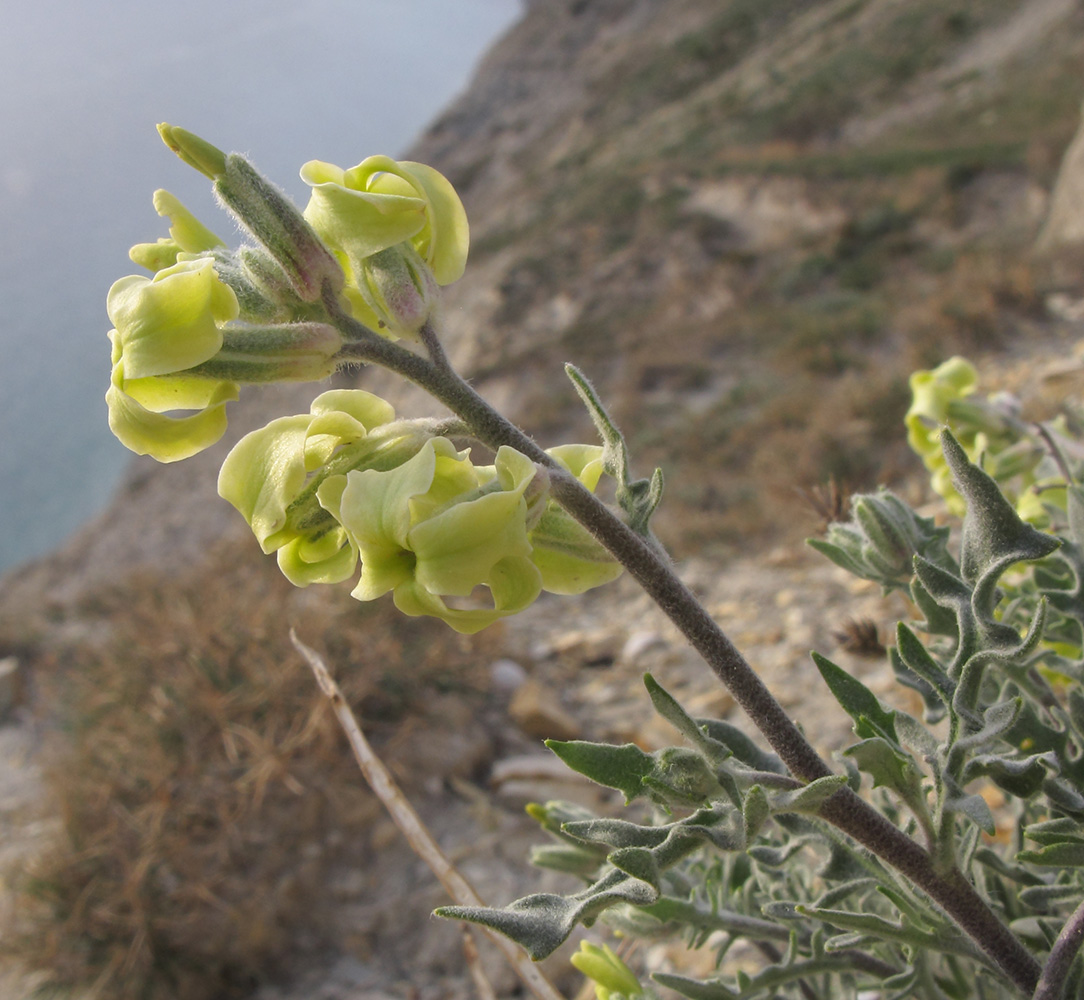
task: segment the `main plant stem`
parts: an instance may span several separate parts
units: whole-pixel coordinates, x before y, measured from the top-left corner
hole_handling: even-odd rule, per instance
[[[550,470],[551,496],[595,537],[621,563],[701,655],[796,778],[808,782],[834,773],[804,736],[745,659],[661,555],[555,461],[528,436],[489,405],[448,364],[431,329],[423,330],[422,341],[430,352],[429,360],[373,335],[342,313],[334,301],[328,301],[329,311],[352,335],[348,356],[378,364],[418,384],[468,424],[477,438],[490,449],[508,445]],[[825,801],[819,814],[900,872],[930,896],[965,931],[1027,997],[1033,993],[1041,972],[1040,964],[999,919],[956,867],[940,871],[929,853],[846,787]]]

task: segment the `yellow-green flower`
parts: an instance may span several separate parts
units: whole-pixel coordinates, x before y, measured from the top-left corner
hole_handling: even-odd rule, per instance
[[[158,272],[151,278],[134,275],[119,279],[110,288],[107,298],[107,312],[118,333],[114,340],[123,355],[126,377],[132,379],[177,373],[213,358],[222,346],[222,325],[237,318],[239,307],[233,291],[218,278],[210,258],[183,260]]]
[[[497,454],[492,476],[478,471],[446,438],[432,438],[408,461],[389,471],[366,470],[349,472],[345,486],[329,481],[318,489],[319,501],[334,515],[358,549],[362,563],[362,575],[352,594],[360,600],[372,600],[391,591],[397,607],[407,615],[429,615],[441,618],[459,632],[472,633],[531,604],[541,591],[541,575],[530,559],[531,547],[527,537],[525,493],[538,472],[532,461],[516,451],[503,446]],[[481,607],[474,601],[476,587],[483,592]]]
[[[463,274],[469,246],[469,229],[465,211],[452,185],[439,172],[423,164],[373,155],[347,171],[319,160],[305,163],[300,175],[313,189],[304,217],[337,256],[347,278],[344,294],[356,319],[392,337],[416,335],[435,306],[437,287],[456,281]]]
[[[165,464],[188,458],[211,446],[221,438],[227,427],[225,404],[237,398],[239,390],[234,383],[194,377],[170,376],[127,379],[114,331],[110,331],[114,341],[113,365],[110,387],[106,394],[110,429],[127,448],[139,455],[148,455]],[[194,411],[186,416],[169,416],[170,412],[179,410]]]
[[[565,595],[577,594],[612,581],[621,574],[623,567],[586,529],[554,501],[547,499],[529,534],[532,550],[531,559],[542,574],[542,587],[548,592]],[[594,491],[603,472],[602,447],[573,443],[549,449],[547,453],[572,474],[589,490]]]
[[[302,167],[301,177],[314,188],[304,216],[331,248],[344,253],[353,263],[407,240],[431,269],[438,285],[451,284],[463,274],[469,246],[469,229],[464,207],[450,182],[436,170],[424,164],[394,160],[386,156],[371,156],[347,171],[323,161],[311,160]]]
[[[107,312],[115,327],[110,333],[112,344],[112,377],[106,397],[110,413],[110,428],[129,449],[167,463],[189,457],[218,441],[226,427],[225,403],[237,397],[237,385],[230,381],[184,374],[214,356],[223,344],[222,326],[236,318],[239,308],[233,292],[217,278],[210,259],[184,260],[157,272],[152,278],[131,275],[114,283],[107,296]],[[174,410],[194,410],[188,416],[168,416]]]
[[[641,996],[644,992],[636,977],[626,964],[605,944],[599,946],[586,941],[581,941],[580,950],[571,956],[571,962],[575,968],[594,982],[597,1000],[609,1000],[616,997],[633,998]]]
[[[160,271],[177,263],[179,253],[197,254],[223,246],[223,241],[207,228],[170,192],[160,189],[153,194],[153,205],[159,216],[168,218],[170,222],[169,239],[161,238],[154,244],[137,244],[130,249],[129,256],[132,261],[154,272]]]
[[[406,461],[425,440],[410,431],[410,422],[403,422],[395,432],[388,430],[396,417],[390,403],[362,390],[331,390],[314,399],[309,414],[281,417],[242,438],[225,459],[218,481],[219,493],[244,515],[265,553],[276,552],[281,571],[296,585],[339,582],[354,573],[359,549],[334,517],[316,499],[316,488],[322,486],[331,493],[346,487],[345,472],[358,465],[385,467]]]
[[[905,417],[909,443],[931,473],[931,484],[954,514],[963,515],[965,508],[964,500],[955,488],[951,472],[941,448],[941,428],[947,425],[972,462],[981,462],[985,471],[995,479],[1025,520],[1044,527],[1049,518],[1044,505],[1050,503],[1064,507],[1064,490],[1038,496],[1029,488],[1037,484],[1037,470],[1046,450],[1020,420],[1015,401],[1005,394],[982,398],[975,395],[978,380],[975,368],[962,357],[953,357],[932,370],[915,372],[910,379],[912,403]],[[1056,477],[1043,481],[1046,486],[1060,482]]]

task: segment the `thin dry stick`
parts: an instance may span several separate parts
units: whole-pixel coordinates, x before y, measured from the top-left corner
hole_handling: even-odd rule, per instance
[[[466,906],[485,907],[485,903],[443,852],[403,794],[390,773],[369,745],[355,717],[321,657],[298,639],[295,631],[291,629],[290,636],[292,643],[313,670],[321,689],[331,702],[333,710],[349,741],[364,777],[416,853],[431,869],[455,903]],[[540,1000],[565,1000],[562,996],[524,952],[508,939],[494,932],[486,931],[487,935],[500,949],[529,990]]]
[[[462,940],[464,955],[478,994],[478,1000],[497,1000],[496,994],[483,969],[480,956],[470,930],[464,925],[462,932]]]

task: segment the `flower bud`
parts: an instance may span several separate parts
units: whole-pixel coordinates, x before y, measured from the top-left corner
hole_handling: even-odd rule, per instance
[[[227,327],[223,332],[222,347],[214,357],[193,369],[190,373],[242,383],[261,383],[283,381],[317,381],[327,377],[336,369],[335,356],[344,343],[341,334],[331,325],[317,323],[295,323],[283,325]]]
[[[160,238],[155,244],[138,244],[130,249],[129,256],[132,261],[154,272],[160,271],[177,263],[179,253],[198,254],[224,246],[223,241],[207,228],[174,196],[165,190],[159,189],[154,193],[153,204],[159,216],[167,217],[170,221],[169,239]]]
[[[429,268],[408,243],[402,243],[372,255],[360,263],[360,272],[355,276],[357,290],[365,304],[376,319],[376,331],[394,336],[415,337],[429,319],[439,300],[439,289]],[[364,322],[367,317],[363,314],[357,317]]]
[[[615,994],[625,998],[633,998],[641,996],[643,991],[636,977],[625,963],[606,945],[597,945],[581,940],[579,952],[573,954],[570,960],[574,967],[594,982],[598,1000],[609,1000]]]
[[[164,142],[180,159],[212,180],[216,179],[225,173],[225,154],[216,147],[187,130],[161,122],[157,127],[159,133]]]
[[[281,267],[293,290],[305,302],[315,302],[321,299],[327,287],[336,292],[342,288],[344,280],[342,269],[328,248],[290,200],[264,177],[243,156],[230,153],[225,159],[224,172],[216,178],[215,190],[221,200],[247,229],[271,254]]]
[[[810,539],[810,545],[854,575],[880,583],[887,590],[898,588],[907,590],[913,575],[914,556],[918,555],[936,565],[943,565],[947,559],[946,545],[949,528],[936,526],[933,519],[920,516],[888,490],[883,489],[876,493],[857,495],[852,499],[852,521],[848,523],[834,523],[829,526],[824,539]]]

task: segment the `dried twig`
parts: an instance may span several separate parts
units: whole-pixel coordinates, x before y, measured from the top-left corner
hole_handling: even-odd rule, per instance
[[[292,628],[290,634],[291,642],[311,667],[322,690],[331,702],[333,710],[349,741],[363,775],[415,852],[431,869],[456,904],[481,907],[486,905],[469,883],[446,856],[403,794],[391,774],[377,756],[366,739],[357,720],[320,656],[299,640]],[[503,953],[529,990],[540,1000],[565,1000],[562,996],[524,952],[507,938],[487,930],[488,935]]]
[[[478,1000],[497,1000],[496,994],[482,966],[480,956],[470,930],[465,925],[462,930],[462,940],[464,955],[477,991]]]

